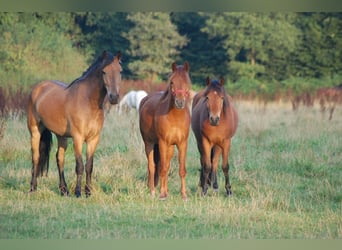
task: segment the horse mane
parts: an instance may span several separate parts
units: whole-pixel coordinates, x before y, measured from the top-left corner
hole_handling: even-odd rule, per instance
[[[91,75],[95,72],[99,71],[98,70],[103,68],[109,64],[114,60],[114,56],[109,52],[108,51],[104,51],[95,61],[93,64],[88,67],[88,68],[81,76],[70,83],[67,88],[70,88],[72,85],[85,79]]]

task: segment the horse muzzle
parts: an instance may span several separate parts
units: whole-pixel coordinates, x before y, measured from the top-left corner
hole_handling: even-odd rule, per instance
[[[118,104],[119,100],[119,94],[114,94],[110,93],[109,95],[108,93],[108,99],[111,104]]]
[[[219,125],[220,117],[221,116],[210,116],[209,119],[210,125],[215,126]]]
[[[184,109],[185,107],[186,102],[185,101],[184,99],[175,99],[175,107],[178,109]]]

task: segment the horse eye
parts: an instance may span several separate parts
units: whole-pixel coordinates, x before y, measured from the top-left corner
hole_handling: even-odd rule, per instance
[[[105,75],[107,73],[104,71],[102,71],[102,74]]]

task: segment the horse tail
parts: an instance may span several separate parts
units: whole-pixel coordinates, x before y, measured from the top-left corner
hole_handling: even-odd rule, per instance
[[[52,142],[52,133],[47,129],[46,129],[42,132],[39,145],[39,152],[38,171],[37,176],[43,176],[43,175],[44,169],[47,177],[49,166],[49,158]]]
[[[154,182],[155,188],[158,184],[159,179],[160,163],[160,155],[159,146],[158,144],[154,144],[154,153],[153,157],[154,163],[156,167],[154,177]]]

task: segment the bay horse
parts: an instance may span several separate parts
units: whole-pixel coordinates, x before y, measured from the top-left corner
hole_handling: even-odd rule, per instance
[[[43,175],[44,170],[48,171],[49,163],[49,156],[52,140],[52,132],[57,136],[58,146],[56,155],[56,159],[59,173],[59,188],[62,195],[69,195],[68,189],[64,176],[64,155],[67,148],[67,138],[71,137],[73,139],[74,151],[76,162],[76,169],[77,181],[75,192],[76,197],[81,197],[81,182],[84,170],[84,165],[82,159],[82,149],[83,143],[86,143],[86,181],[85,192],[88,197],[91,193],[91,177],[93,169],[93,156],[99,141],[104,119],[103,103],[106,95],[111,104],[117,104],[119,99],[119,85],[121,78],[120,51],[116,56],[105,50],[92,65],[81,76],[68,85],[58,81],[43,81],[35,85],[30,93],[27,111],[27,124],[31,137],[32,165],[32,175],[30,192],[36,191],[37,187],[37,177]]]
[[[181,179],[181,195],[184,201],[187,199],[185,178],[186,174],[186,160],[187,146],[190,127],[190,112],[188,104],[189,100],[189,92],[191,88],[191,81],[189,75],[189,65],[187,61],[182,65],[172,64],[172,72],[169,77],[168,82],[168,86],[166,91],[151,93],[142,100],[139,110],[139,121],[140,131],[144,142],[146,155],[148,162],[148,185],[152,196],[155,196],[155,188],[158,184],[159,176],[160,178],[160,199],[163,200],[167,198],[168,194],[168,174],[170,166],[170,162],[174,152],[174,146],[176,146],[178,151],[179,175]]]
[[[201,185],[203,195],[207,194],[208,188],[213,182],[214,191],[218,191],[217,176],[217,169],[220,155],[222,154],[222,168],[225,178],[225,187],[227,195],[232,195],[230,180],[229,179],[229,156],[232,137],[233,137],[237,129],[238,123],[238,115],[231,98],[226,92],[224,88],[224,79],[216,80],[211,81],[209,77],[206,80],[207,87],[198,93],[194,98],[192,108],[191,126],[197,142],[197,145],[200,155],[201,170],[200,175],[200,187]]]

